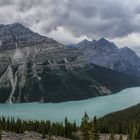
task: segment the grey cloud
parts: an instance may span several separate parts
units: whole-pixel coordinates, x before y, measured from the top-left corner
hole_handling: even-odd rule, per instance
[[[0,6],[12,4],[13,2],[10,0],[4,0],[0,1]]]
[[[58,27],[63,27],[74,35],[78,37],[82,35],[86,35],[89,37],[102,37],[113,38],[126,36],[133,33],[140,33],[140,24],[139,26],[140,20],[140,3],[136,0],[119,0],[115,1],[111,0],[58,0],[0,0],[0,23],[4,23],[19,22],[30,27],[35,30],[39,31],[39,32],[47,35],[50,32],[58,29]]]

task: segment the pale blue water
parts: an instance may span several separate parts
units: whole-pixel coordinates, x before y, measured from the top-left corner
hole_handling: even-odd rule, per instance
[[[84,112],[85,112],[86,110],[90,117],[97,116],[102,116],[108,113],[120,110],[129,107],[138,103],[140,103],[140,87],[136,87],[138,88],[132,88],[126,89],[116,94],[111,95],[107,96],[98,97],[86,100],[79,101],[75,101],[59,103],[55,104],[49,103],[39,104],[41,103],[35,103],[15,104],[0,104],[0,116],[12,117],[24,119],[28,119],[35,120],[33,119],[41,120],[62,121],[63,121],[66,116],[71,120],[71,121],[76,120],[76,122],[79,122],[82,117]]]

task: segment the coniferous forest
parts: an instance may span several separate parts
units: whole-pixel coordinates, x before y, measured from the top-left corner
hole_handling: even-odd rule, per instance
[[[99,135],[100,133],[104,133],[111,134],[110,137],[111,140],[115,140],[114,135],[114,134],[123,134],[127,135],[129,140],[135,140],[140,138],[140,104],[130,108],[117,112],[109,114],[101,118],[94,117],[93,119],[89,118],[88,114],[85,112],[85,113],[81,121],[81,122],[80,126],[77,126],[75,120],[74,122],[70,122],[67,118],[66,116],[65,120],[62,123],[46,121],[34,121],[28,120],[28,121],[17,119],[1,117],[0,120],[0,130],[11,131],[17,133],[22,133],[26,131],[31,131],[38,132],[42,134],[42,138],[46,138],[45,137],[46,134],[50,136],[52,135],[65,137],[68,138],[73,138],[72,134],[74,133],[72,132],[80,131],[84,140],[97,140],[99,139]],[[120,140],[121,138],[122,140],[121,135],[120,135]]]
[[[107,133],[111,132],[121,134],[119,133],[123,134],[127,134],[128,135],[130,140],[140,139],[140,104],[136,105],[127,109],[123,110],[113,113],[107,115],[99,119],[100,125],[100,129],[101,133]]]

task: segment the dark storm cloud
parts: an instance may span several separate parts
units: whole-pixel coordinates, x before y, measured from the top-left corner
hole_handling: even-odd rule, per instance
[[[102,37],[113,38],[126,36],[132,33],[140,33],[140,2],[137,0],[116,0],[118,1],[112,0],[0,0],[0,22],[3,23],[19,22],[45,34],[58,29],[58,27],[62,27],[69,31],[75,36],[87,35],[89,37]]]

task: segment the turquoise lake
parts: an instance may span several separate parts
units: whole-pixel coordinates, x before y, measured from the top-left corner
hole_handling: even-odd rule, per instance
[[[111,95],[98,97],[86,100],[78,101],[74,101],[59,103],[55,104],[51,103],[35,103],[15,104],[0,104],[0,116],[11,117],[13,117],[23,119],[40,120],[44,120],[59,121],[59,122],[63,121],[66,116],[67,116],[69,120],[73,121],[74,120],[78,123],[79,123],[85,111],[87,111],[88,115],[91,117],[95,116],[95,115],[99,117],[111,112],[117,111],[123,109],[124,109],[133,105],[140,103],[140,87],[136,87],[138,88],[129,88],[121,91],[121,92]]]

